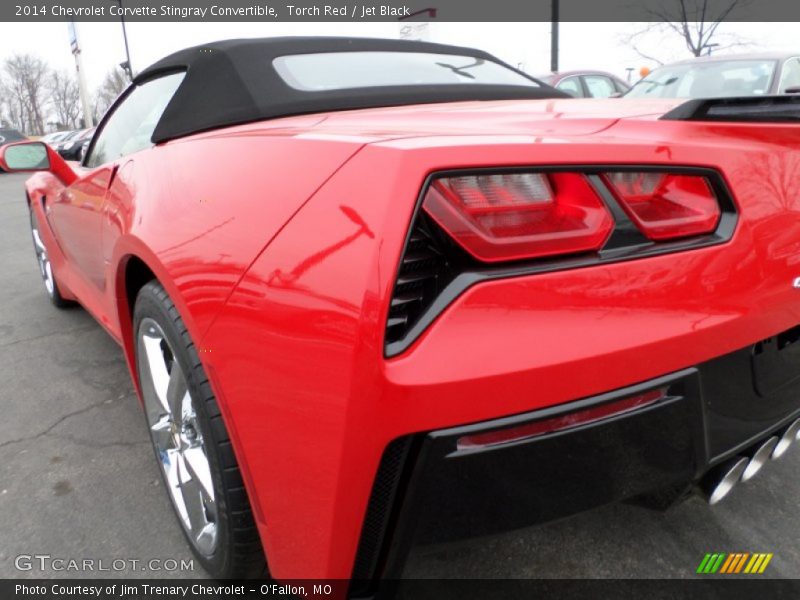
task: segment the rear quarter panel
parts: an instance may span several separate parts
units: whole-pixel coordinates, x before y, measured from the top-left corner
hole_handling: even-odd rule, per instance
[[[103,247],[109,265],[107,290],[116,297],[108,299],[118,306],[121,327],[128,309],[121,288],[124,284],[124,268],[128,259],[134,255],[146,263],[166,288],[179,310],[193,338],[199,341],[239,279],[259,252],[323,182],[362,145],[360,141],[304,139],[291,135],[233,135],[220,133],[180,140],[140,152],[121,162],[108,196],[105,210]]]
[[[273,575],[280,578],[349,577],[374,474],[385,446],[398,436],[516,414],[623,387],[733,351],[800,322],[797,293],[790,285],[799,268],[795,261],[800,201],[796,134],[779,135],[780,129],[744,129],[638,121],[620,124],[598,134],[567,139],[556,136],[445,136],[389,140],[369,146],[337,173],[286,226],[247,271],[202,343],[210,353],[217,388],[223,394],[256,484],[252,492]],[[422,183],[430,171],[501,165],[570,165],[678,165],[710,167],[724,173],[741,215],[732,241],[722,245],[665,256],[491,282],[475,286],[456,299],[406,353],[387,361],[383,356],[383,336],[388,303],[405,234]],[[783,217],[787,230],[775,225]]]

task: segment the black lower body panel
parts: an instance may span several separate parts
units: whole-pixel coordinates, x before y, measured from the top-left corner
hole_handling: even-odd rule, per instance
[[[685,425],[700,419],[700,408],[686,392],[688,387],[696,391],[696,372],[687,372],[680,377],[656,381],[656,386],[670,385],[670,397],[654,405],[619,418],[479,450],[457,451],[456,445],[459,438],[481,431],[474,426],[430,433],[417,482],[417,500],[419,504],[419,541],[432,542],[503,531],[552,520],[610,502],[694,479],[704,454],[702,434]],[[640,391],[632,388],[630,395]]]
[[[705,427],[707,432],[711,462],[716,463],[741,448],[751,444],[777,423],[796,412],[800,407],[800,342],[796,341],[799,328],[793,329],[762,341],[750,347],[705,363],[700,368],[702,394],[706,415]]]
[[[404,462],[398,465],[398,440],[387,449],[376,483],[376,490],[368,507],[367,523],[375,523],[380,515],[380,539],[376,539],[376,527],[366,527],[357,559],[355,595],[367,595],[375,590],[370,580],[399,577],[410,545],[454,539],[524,527],[571,515],[600,505],[646,495],[677,496],[691,488],[712,466],[747,450],[800,416],[800,353],[793,345],[795,335],[788,333],[682,371],[605,394],[525,414],[402,438]],[[618,403],[660,389],[664,396],[645,406],[568,428],[494,444],[463,444],[464,438],[479,439],[485,434],[524,428]]]

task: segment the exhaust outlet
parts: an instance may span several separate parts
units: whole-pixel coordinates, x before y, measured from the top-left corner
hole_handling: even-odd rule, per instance
[[[728,495],[733,488],[740,479],[750,460],[749,458],[743,456],[739,456],[731,459],[711,470],[702,480],[700,486],[701,490],[707,501],[711,505],[715,505]]]
[[[774,449],[771,458],[775,460],[783,456],[794,441],[800,437],[800,419],[798,419],[789,426],[782,435],[778,443]]]
[[[742,481],[747,481],[756,475],[771,457],[775,448],[779,442],[780,437],[774,436],[768,439],[755,449],[750,460],[742,474]]]

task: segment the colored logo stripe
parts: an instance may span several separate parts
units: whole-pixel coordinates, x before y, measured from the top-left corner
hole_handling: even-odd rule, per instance
[[[698,568],[697,573],[702,573],[709,574],[716,573],[720,567],[726,555],[725,553],[715,553],[713,554],[706,554],[703,560]]]
[[[735,569],[730,572],[732,573],[740,573],[745,562],[750,554],[746,552],[745,552],[741,557],[736,565]]]
[[[769,553],[770,554],[754,554],[752,558],[745,569],[744,573],[763,573],[773,554]]]
[[[729,554],[727,559],[722,566],[720,572],[723,573],[727,573],[731,571],[732,566],[736,564],[738,560],[738,555],[734,553],[735,554]]]
[[[740,572],[749,556],[749,553],[734,553],[729,555],[729,559],[720,571],[722,573],[736,573]]]
[[[773,557],[773,553],[732,553],[728,554],[724,553],[708,553],[704,557],[697,569],[697,574],[737,574],[743,572],[747,574],[759,574],[764,572],[767,566]]]

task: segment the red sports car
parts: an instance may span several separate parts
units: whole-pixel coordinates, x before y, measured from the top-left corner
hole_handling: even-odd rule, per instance
[[[352,578],[351,595],[367,595],[380,578],[398,576],[411,542],[527,525],[632,497],[663,506],[699,489],[713,504],[792,444],[800,426],[800,97],[678,101],[574,100],[478,50],[384,39],[312,39],[228,40],[179,52],[143,71],[102,120],[81,166],[72,168],[41,143],[5,145],[0,163],[9,170],[40,170],[26,184],[35,250],[47,291],[54,304],[82,303],[123,347],[178,520],[201,563],[217,578],[269,574],[278,578]]]

